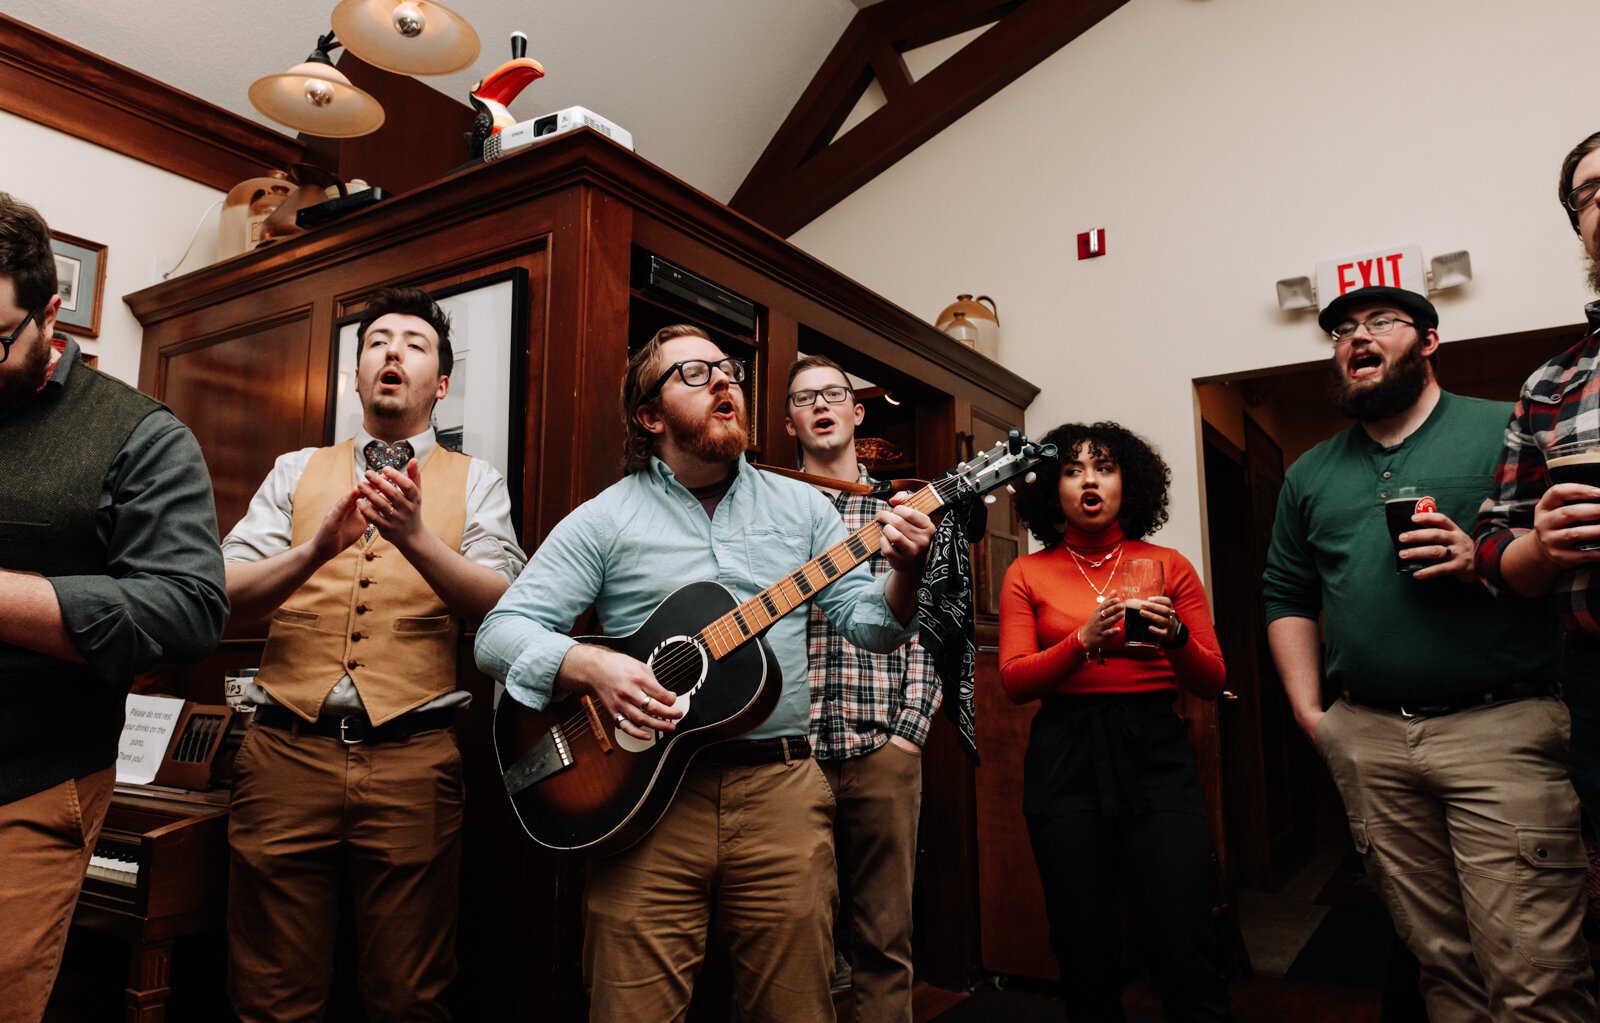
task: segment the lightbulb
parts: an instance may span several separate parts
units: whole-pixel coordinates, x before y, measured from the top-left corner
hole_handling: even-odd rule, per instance
[[[318,79],[311,79],[306,82],[304,93],[309,105],[318,108],[327,107],[334,100],[334,91],[328,82]]]
[[[416,3],[411,0],[407,0],[396,7],[392,15],[392,23],[397,32],[406,38],[411,39],[420,35],[426,26],[426,19],[422,11]]]

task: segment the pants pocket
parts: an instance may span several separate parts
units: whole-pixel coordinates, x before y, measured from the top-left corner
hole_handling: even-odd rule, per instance
[[[1521,828],[1516,830],[1518,849],[1516,889],[1515,938],[1518,952],[1536,966],[1554,969],[1574,969],[1588,961],[1587,945],[1580,937],[1588,863],[1579,828]]]

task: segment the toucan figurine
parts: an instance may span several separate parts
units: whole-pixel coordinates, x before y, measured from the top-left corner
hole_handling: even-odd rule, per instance
[[[472,130],[465,135],[473,157],[481,159],[485,141],[492,135],[517,123],[508,106],[525,87],[544,76],[544,69],[539,62],[526,56],[528,39],[525,33],[516,30],[510,36],[512,59],[475,84],[468,97],[477,114]]]

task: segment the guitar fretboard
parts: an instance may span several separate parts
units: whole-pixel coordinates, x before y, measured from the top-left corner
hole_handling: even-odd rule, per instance
[[[712,656],[719,660],[763,632],[778,620],[807,603],[818,592],[881,550],[882,526],[875,520],[705,627],[698,636]],[[930,515],[947,502],[939,491],[940,484],[955,485],[952,480],[939,480],[914,493],[904,504]]]

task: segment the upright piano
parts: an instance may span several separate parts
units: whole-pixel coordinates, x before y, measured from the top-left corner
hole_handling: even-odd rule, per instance
[[[130,945],[125,1019],[129,1023],[161,1023],[165,1020],[173,945],[180,936],[223,928],[226,910],[228,789],[194,791],[148,785],[118,785],[115,790],[82,890],[72,923],[121,937]]]

